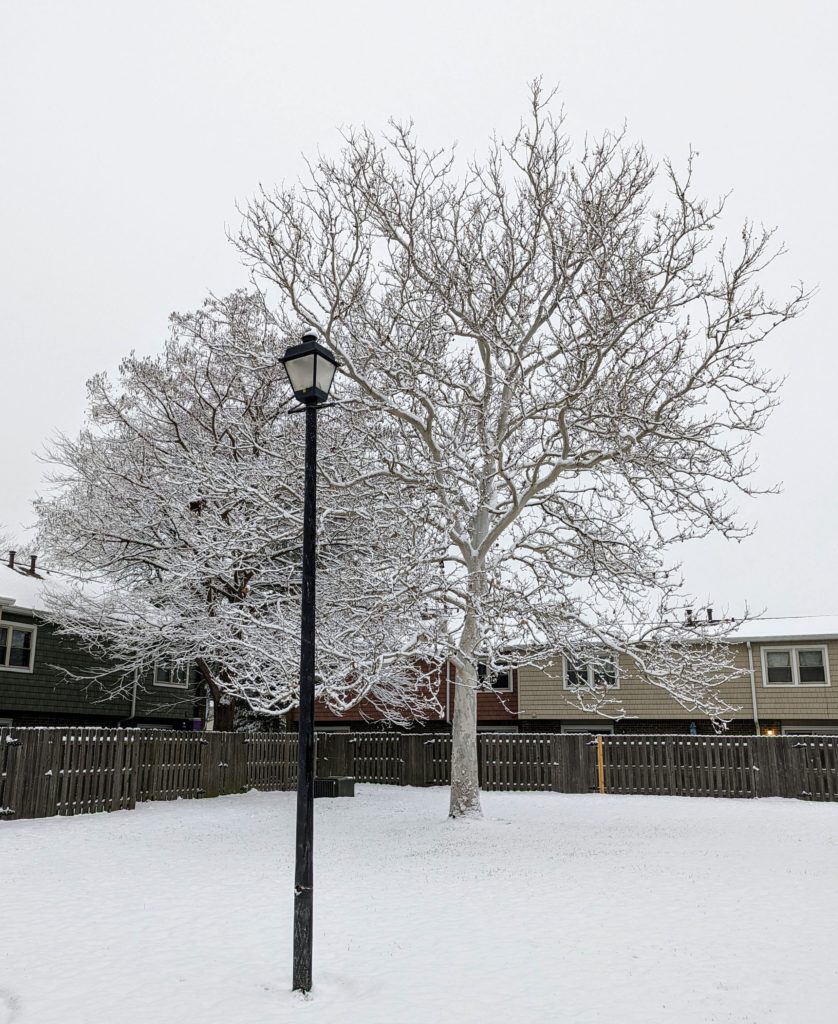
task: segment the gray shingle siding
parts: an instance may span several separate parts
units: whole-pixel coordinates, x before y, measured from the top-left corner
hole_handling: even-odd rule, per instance
[[[59,635],[51,624],[36,616],[8,608],[3,610],[2,621],[37,626],[34,666],[31,673],[0,669],[0,717],[11,717],[23,713],[77,716],[106,717],[115,721],[128,718],[131,708],[131,692],[113,698],[101,686],[68,679],[61,670],[83,673],[89,672],[95,665],[94,659],[69,637]],[[184,690],[154,687],[149,679],[137,689],[136,719],[148,718],[161,721],[178,721],[193,717],[194,687]]]

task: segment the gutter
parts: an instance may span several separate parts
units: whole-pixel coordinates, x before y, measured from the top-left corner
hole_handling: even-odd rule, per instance
[[[127,718],[121,720],[117,723],[119,727],[123,727],[125,723],[129,722],[134,719],[136,714],[137,694],[138,686],[139,670],[135,668],[133,683],[130,714]]]
[[[760,725],[758,712],[755,679],[755,673],[753,656],[752,641],[747,639],[746,644],[748,651],[749,669],[753,715],[753,720],[755,725],[756,735],[760,736]]]

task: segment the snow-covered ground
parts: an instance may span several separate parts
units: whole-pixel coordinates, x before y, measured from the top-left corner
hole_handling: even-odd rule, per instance
[[[290,994],[294,795],[258,793],[203,801],[143,805],[131,813],[0,823],[0,1024],[481,1024],[640,1024],[709,1022],[826,1024],[838,1019],[838,806],[776,800],[753,801],[541,794],[484,794],[485,821],[460,823],[446,821],[446,791],[362,786],[356,799],[317,801],[315,989],[309,1001]]]

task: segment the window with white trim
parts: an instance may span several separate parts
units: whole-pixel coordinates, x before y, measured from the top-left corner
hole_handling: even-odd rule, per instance
[[[783,724],[781,730],[781,734],[785,736],[827,736],[838,735],[838,726],[830,724],[824,725],[814,724],[816,725],[805,724],[801,725],[789,724]]]
[[[9,671],[32,672],[34,661],[34,656],[36,633],[36,627],[10,622],[2,622],[0,626],[0,669]]]
[[[492,671],[489,675],[489,687],[498,692],[512,692],[512,675],[511,670],[505,669],[504,670]],[[485,663],[478,663],[477,668],[478,680],[481,687],[485,685],[487,674],[487,667]]]
[[[190,665],[176,662],[172,659],[160,659],[155,663],[154,674],[154,686],[187,689],[190,681]]]
[[[771,687],[828,686],[829,682],[826,646],[805,646],[762,647],[763,675],[763,686]]]
[[[562,723],[561,728],[561,733],[566,735],[577,734],[604,735],[609,735],[613,734],[614,730],[613,724],[609,723],[593,724],[569,724]]]
[[[616,659],[613,655],[608,654],[594,658],[589,662],[577,661],[564,657],[564,688],[569,690],[590,689],[598,690],[614,688],[618,688],[618,683]]]

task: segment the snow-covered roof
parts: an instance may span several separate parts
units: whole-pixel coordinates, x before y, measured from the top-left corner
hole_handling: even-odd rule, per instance
[[[728,636],[730,640],[744,642],[744,641],[838,639],[838,615],[822,615],[818,616],[760,617],[746,621],[735,627]]]
[[[17,611],[34,612],[43,611],[46,607],[46,593],[66,586],[65,578],[61,575],[38,569],[35,575],[16,569],[12,569],[3,562],[0,566],[0,608],[12,607]]]

